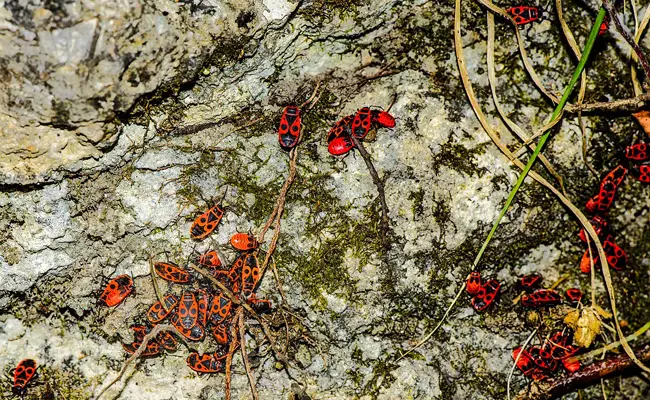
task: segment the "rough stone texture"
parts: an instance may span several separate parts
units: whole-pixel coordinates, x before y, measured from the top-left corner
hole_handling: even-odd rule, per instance
[[[304,139],[300,147],[298,176],[288,195],[280,242],[275,256],[288,306],[290,374],[278,367],[255,324],[249,323],[249,346],[261,398],[286,398],[293,390],[320,399],[502,399],[511,362],[510,353],[533,329],[519,305],[513,305],[515,276],[531,272],[541,273],[549,284],[568,273],[563,288],[590,284],[575,268],[582,251],[575,222],[550,194],[534,184],[526,184],[484,257],[484,273],[500,280],[505,288],[500,305],[478,315],[464,296],[440,332],[415,354],[395,363],[397,356],[417,342],[439,320],[464,279],[517,174],[483,132],[465,98],[458,76],[451,40],[452,3],[320,0],[297,4],[280,1],[250,2],[72,2],[56,10],[40,4],[5,2],[2,9],[4,73],[11,85],[1,96],[3,127],[0,145],[4,191],[0,195],[0,364],[6,371],[26,356],[38,359],[45,385],[29,388],[28,397],[88,398],[117,373],[125,356],[120,344],[129,340],[128,326],[138,321],[155,298],[149,275],[148,257],[184,262],[192,253],[218,245],[231,261],[235,255],[226,244],[235,231],[259,230],[268,217],[288,170],[288,155],[277,146],[276,126],[283,106],[303,103],[321,81],[320,100],[303,118]],[[648,321],[648,189],[628,180],[610,217],[620,245],[630,252],[631,268],[615,277],[623,317],[633,330]],[[365,105],[385,107],[395,98],[391,113],[399,119],[396,130],[381,129],[367,147],[385,184],[392,228],[390,252],[383,253],[378,229],[379,203],[364,161],[357,154],[336,160],[328,155],[324,135],[333,122]],[[108,399],[223,398],[223,374],[201,380],[185,366],[186,348],[174,354],[145,361],[109,392]],[[539,126],[550,111],[520,68],[513,39],[506,35],[497,53],[501,101],[520,124]],[[568,119],[545,152],[564,177],[569,196],[579,205],[590,196],[597,181],[582,163],[576,121]],[[553,22],[545,21],[524,32],[531,56],[543,80],[562,88],[572,67]],[[612,150],[626,145],[638,132],[628,119],[591,117],[587,121],[592,135],[589,161],[601,172],[616,164]],[[465,50],[473,83],[494,124],[498,124],[488,97],[483,11],[469,4],[465,10]],[[631,95],[609,77],[612,67],[626,73],[610,38],[592,66],[590,99],[600,99],[594,87],[615,98]],[[224,197],[227,210],[217,232],[202,244],[189,241],[188,226],[209,200]],[[114,310],[98,306],[97,297],[108,277],[123,273],[133,274],[137,292]],[[628,378],[607,383],[608,398],[646,398],[649,388],[643,381]],[[239,356],[234,363],[233,398],[251,398]],[[282,303],[272,274],[263,279],[259,295]],[[278,338],[285,339],[284,318],[277,307],[270,317]],[[572,26],[586,25],[588,11],[577,7],[568,20]],[[528,383],[515,373],[514,392]],[[186,128],[208,122],[215,124],[207,130]],[[210,351],[215,343],[206,340],[197,349]],[[600,398],[596,387],[582,398]],[[515,143],[502,128],[505,142]]]

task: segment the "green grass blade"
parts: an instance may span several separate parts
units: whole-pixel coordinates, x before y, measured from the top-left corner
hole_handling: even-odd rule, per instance
[[[522,172],[519,176],[489,234],[477,255],[473,265],[474,269],[476,269],[484,252],[515,197],[519,189],[540,152],[549,137],[551,130],[547,130],[541,137],[533,153],[530,157],[527,164]],[[565,89],[562,97],[551,116],[551,120],[555,119],[562,111],[578,80],[586,64],[598,34],[598,32],[606,14],[605,8],[601,7],[592,28],[580,60],[567,87]]]

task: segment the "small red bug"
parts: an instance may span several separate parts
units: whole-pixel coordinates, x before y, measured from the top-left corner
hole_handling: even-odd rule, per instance
[[[528,292],[533,290],[540,286],[543,279],[541,275],[535,274],[531,274],[522,276],[517,286],[521,290],[523,290]]]
[[[644,161],[650,158],[650,152],[648,152],[648,147],[647,143],[642,142],[626,147],[625,152],[625,157],[630,160],[637,161]]]
[[[352,134],[351,128],[351,124],[354,118],[354,115],[349,115],[336,122],[333,127],[329,130],[327,140],[328,143],[332,142],[334,139],[342,137],[348,137]]]
[[[384,127],[391,128],[395,127],[395,119],[392,115],[385,111],[373,110],[372,113],[372,122],[377,123]]]
[[[580,289],[576,288],[571,288],[566,290],[566,296],[567,298],[571,304],[576,305],[581,301],[583,295]]]
[[[608,223],[603,217],[599,216],[594,216],[590,221],[590,222],[596,233],[599,238],[603,238],[608,228]],[[587,236],[585,231],[582,228],[579,233],[579,237],[583,242],[587,242]]]
[[[211,250],[199,256],[198,263],[201,265],[209,267],[214,268],[220,267],[222,264],[219,258],[218,254],[215,250]]]
[[[606,14],[603,21],[600,26],[599,29],[598,36],[602,36],[603,35],[607,32],[609,28],[610,18],[608,14]]]
[[[539,10],[537,7],[527,6],[514,6],[516,7],[511,7],[506,10],[513,18],[517,25],[522,25],[530,23],[536,21],[538,18]]]
[[[350,137],[340,137],[333,140],[329,143],[328,148],[329,153],[335,156],[339,156],[343,155],[347,153],[355,147],[354,143]]]
[[[20,396],[24,396],[28,383],[33,379],[36,373],[37,368],[37,364],[35,360],[31,359],[22,359],[17,365],[13,371],[13,385],[12,390],[13,394]]]
[[[190,275],[188,271],[182,268],[175,264],[171,263],[159,262],[154,263],[154,270],[158,276],[165,280],[175,283],[179,284],[190,283]]]
[[[100,300],[108,307],[113,307],[121,303],[133,290],[133,279],[128,275],[124,274],[118,276],[110,281],[100,296]]]
[[[571,373],[573,373],[579,370],[581,366],[579,360],[572,358],[566,358],[562,360],[562,361],[564,368]]]
[[[220,205],[215,205],[196,218],[193,223],[190,229],[190,235],[192,239],[201,240],[208,236],[208,235],[214,231],[223,216],[224,212]]]
[[[218,373],[223,372],[225,368],[225,364],[226,356],[219,356],[217,353],[211,354],[206,353],[200,356],[197,352],[193,352],[186,358],[187,365],[193,370],[200,373]]]
[[[242,292],[244,296],[249,297],[253,292],[260,278],[260,272],[258,260],[256,254],[247,254],[244,261],[244,265],[242,271]]]
[[[285,149],[290,149],[298,143],[300,137],[301,123],[300,109],[295,106],[287,106],[283,112],[278,130],[278,136],[280,145]]]
[[[631,167],[630,171],[630,175],[635,179],[641,182],[646,183],[650,183],[650,164],[644,164],[640,165],[636,165]]]
[[[213,296],[208,315],[209,320],[213,325],[217,325],[227,318],[230,313],[232,307],[232,303],[224,294],[221,294]]]
[[[588,248],[583,255],[580,262],[580,268],[581,272],[586,273],[592,272],[591,271],[591,267],[590,252]],[[593,253],[593,265],[597,265],[598,261],[598,257],[594,251]]]
[[[140,325],[138,326],[132,326],[131,328],[134,332],[134,342],[142,342],[144,338],[151,330],[152,329],[144,325]]]
[[[471,272],[466,282],[466,289],[467,293],[471,295],[475,295],[479,293],[481,285],[481,279],[480,272],[476,271],[472,271],[474,272]]]
[[[618,188],[624,179],[627,173],[627,168],[621,165],[619,165],[608,173],[605,177],[601,183],[601,185],[607,182],[613,182],[615,189]]]
[[[524,350],[520,347],[518,347],[513,350],[512,354],[513,360],[516,360],[516,365],[519,370],[526,376],[530,376],[536,367],[531,358],[528,351]]]
[[[243,251],[247,251],[255,249],[259,246],[259,242],[257,240],[254,235],[250,234],[240,233],[236,233],[231,237],[230,242],[233,247],[238,250]]]
[[[479,294],[472,298],[472,306],[478,311],[483,311],[493,302],[497,295],[500,289],[500,283],[493,279],[489,279],[481,288]]]
[[[554,290],[548,289],[538,289],[538,290],[529,295],[523,295],[521,299],[524,306],[534,308],[554,306],[561,303],[561,298],[559,294]]]
[[[173,313],[170,317],[170,322],[182,336],[192,341],[199,341],[204,338],[205,332],[203,328],[200,324],[196,324],[190,329],[186,329],[181,323],[179,318],[178,313]]]
[[[542,354],[542,349],[538,346],[534,346],[529,349],[529,354],[532,360],[537,367],[553,371],[557,369],[558,364],[556,360],[552,359],[550,352]]]
[[[178,298],[172,294],[168,294],[163,298],[164,308],[160,301],[156,301],[149,309],[146,314],[147,319],[154,324],[158,323],[167,317],[174,309],[178,303]]]
[[[359,139],[363,139],[367,135],[370,130],[371,126],[371,111],[369,107],[364,107],[359,109],[355,115],[352,122],[352,133],[355,137]]]
[[[150,357],[158,355],[161,351],[161,347],[159,343],[154,340],[150,340],[152,341],[148,342],[146,348],[141,354],[142,357]],[[142,344],[141,342],[134,342],[129,344],[122,344],[124,350],[130,354],[134,354]]]
[[[558,345],[552,347],[551,354],[552,358],[556,360],[561,360],[571,356],[575,354],[579,351],[579,347],[571,345]]]
[[[195,296],[193,292],[189,291],[185,291],[182,295],[178,307],[177,313],[180,319],[181,326],[186,329],[190,330],[197,324],[199,311],[198,303]]]
[[[213,336],[217,342],[218,343],[222,345],[225,345],[229,343],[229,337],[228,332],[229,328],[227,324],[222,323],[213,327],[212,332]]]
[[[599,193],[590,199],[588,201],[585,206],[588,212],[592,213],[599,212],[604,212],[608,210],[613,203],[615,196],[616,192],[616,188],[612,182],[607,182],[600,186]]]
[[[603,249],[607,258],[607,262],[613,269],[618,270],[622,270],[627,264],[627,256],[624,250],[623,250],[613,241],[613,237],[609,234],[603,243]]]

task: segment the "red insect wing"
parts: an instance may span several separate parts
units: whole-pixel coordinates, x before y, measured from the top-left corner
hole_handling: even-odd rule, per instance
[[[352,133],[355,137],[359,139],[363,139],[367,134],[370,130],[371,126],[371,111],[367,106],[358,110],[353,119],[352,124]]]
[[[199,258],[198,263],[204,266],[215,268],[220,267],[222,264],[219,258],[218,254],[215,250],[211,250],[213,251],[210,251],[200,255]]]
[[[630,171],[630,175],[635,179],[644,183],[650,183],[650,164],[643,164],[641,165],[636,165],[631,167]]]
[[[607,257],[607,262],[613,269],[618,270],[622,270],[627,264],[627,256],[624,250],[622,250],[613,240],[613,238],[610,234],[603,243],[603,249]]]
[[[333,140],[329,143],[328,148],[329,153],[335,156],[340,156],[345,154],[355,147],[353,141],[348,137],[340,137]]]
[[[238,250],[243,251],[247,251],[255,249],[259,246],[259,243],[255,237],[255,236],[243,233],[236,233],[231,237],[230,242],[233,247]]]
[[[286,149],[289,149],[295,146],[298,142],[300,136],[301,120],[299,107],[294,106],[287,106],[284,110],[278,131],[280,146]]]
[[[543,279],[541,275],[535,274],[528,275],[522,276],[518,285],[521,290],[530,291],[540,286]]]
[[[177,311],[180,321],[182,327],[190,331],[196,324],[198,320],[198,303],[194,294],[189,291],[185,291],[182,296]]]
[[[571,356],[575,354],[579,351],[579,347],[571,345],[557,345],[552,347],[551,353],[551,357],[556,360],[561,360]]]
[[[24,394],[27,384],[31,381],[35,374],[37,369],[37,365],[34,359],[24,359],[19,362],[14,370],[13,377],[13,393],[21,396]]]
[[[213,337],[214,337],[218,344],[225,345],[229,343],[228,326],[225,324],[220,324],[215,326],[212,330]]]
[[[201,240],[208,236],[208,235],[214,231],[223,216],[224,211],[219,205],[215,205],[196,218],[190,228],[190,235],[192,239]]]
[[[349,115],[336,122],[333,126],[328,133],[327,139],[328,143],[332,142],[335,139],[341,137],[349,137],[351,134],[351,122],[353,121],[354,115]]]
[[[223,294],[213,296],[209,311],[209,319],[212,325],[217,325],[229,316],[232,306],[231,301]]]
[[[242,269],[242,291],[245,296],[248,297],[252,294],[260,278],[260,273],[259,264],[257,258],[255,254],[247,254],[244,261],[244,265]]]
[[[614,190],[620,186],[625,177],[627,173],[627,169],[621,165],[619,165],[608,173],[605,177],[601,183],[601,187],[608,182],[612,182],[614,186]]]
[[[207,320],[207,315],[209,302],[209,296],[205,291],[201,289],[196,289],[195,296],[197,300],[198,308],[198,323],[205,327]]]
[[[133,290],[133,279],[128,275],[124,274],[117,277],[110,281],[100,296],[100,300],[104,302],[109,307],[115,306],[121,303]]]
[[[138,326],[132,326],[131,328],[134,332],[134,342],[142,342],[145,336],[145,335],[149,333],[151,329],[149,327],[142,325]]]
[[[170,322],[182,336],[192,341],[199,341],[203,339],[205,332],[203,328],[199,324],[195,324],[192,329],[187,329],[182,326],[179,318],[178,313],[173,313],[170,317]]]
[[[573,373],[579,370],[581,366],[579,360],[575,359],[566,358],[562,360],[562,361],[564,368],[571,373]]]
[[[156,301],[149,309],[146,314],[147,319],[154,324],[158,323],[167,317],[174,309],[178,303],[178,299],[175,295],[171,294],[167,294],[163,299],[164,304],[165,308],[161,305],[160,301]]]
[[[154,270],[158,276],[165,280],[179,284],[190,283],[190,275],[188,271],[172,263],[156,262],[154,265]]]
[[[638,143],[631,146],[626,147],[625,153],[625,157],[630,160],[635,161],[644,161],[650,158],[650,152],[648,152],[648,147],[646,143]]]
[[[566,296],[570,303],[574,305],[577,305],[581,300],[583,295],[580,289],[576,288],[570,288],[566,290]]]
[[[392,115],[387,112],[383,111],[373,110],[372,113],[372,122],[380,125],[384,127],[391,128],[395,127],[395,119]]]
[[[535,369],[535,365],[532,360],[529,353],[525,350],[522,351],[521,346],[514,349],[512,354],[513,360],[517,360],[516,363],[517,368],[524,373],[525,376],[529,376],[533,371]]]
[[[481,285],[481,278],[480,273],[481,272],[473,271],[468,278],[466,284],[466,289],[467,293],[471,295],[475,295],[479,292]]]
[[[580,268],[581,272],[585,273],[589,273],[592,271],[591,270],[590,252],[588,248],[583,255],[580,262]],[[593,253],[593,265],[597,265],[598,261],[598,257],[594,251]]]

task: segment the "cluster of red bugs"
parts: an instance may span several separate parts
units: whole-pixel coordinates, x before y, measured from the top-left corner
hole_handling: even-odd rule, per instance
[[[561,331],[557,331],[543,342],[541,346],[533,346],[524,350],[520,347],[515,348],[511,354],[516,363],[517,368],[527,377],[529,377],[536,381],[547,378],[549,374],[556,371],[560,363],[571,373],[580,369],[580,361],[568,358],[574,355],[579,351],[579,347],[569,344],[571,337]]]
[[[386,111],[378,110],[373,110],[368,107],[363,107],[356,112],[356,114],[347,116],[335,123],[328,133],[328,150],[332,155],[339,156],[346,154],[355,147],[354,141],[350,138],[353,136],[360,140],[364,139],[373,128],[382,127],[393,128],[395,125],[395,118]],[[300,109],[296,106],[287,106],[283,112],[278,130],[278,138],[280,145],[283,149],[288,150],[297,145],[299,141],[301,129],[301,120]]]
[[[584,208],[595,216],[589,221],[603,244],[603,249],[607,258],[607,263],[615,270],[622,270],[627,264],[627,256],[624,250],[615,243],[614,237],[609,230],[609,225],[605,217],[614,202],[618,189],[628,174],[633,178],[644,183],[650,183],[650,149],[647,143],[642,142],[626,147],[625,152],[626,162],[633,164],[628,168],[623,165],[619,165],[611,171],[601,180],[598,193],[588,200]],[[580,262],[580,270],[588,274],[591,270],[592,259],[595,266],[599,260],[595,249],[587,247]],[[579,235],[580,239],[587,244],[588,240],[585,230],[581,229]]]
[[[538,20],[541,13],[539,8],[534,6],[514,6],[506,9],[506,12],[511,15],[517,25],[525,25],[534,22]],[[598,36],[602,36],[608,31],[609,27],[610,20],[609,15],[605,15],[605,18],[601,24],[599,28]]]
[[[167,293],[161,301],[156,301],[145,314],[147,320],[145,324],[130,326],[134,336],[134,342],[122,345],[126,352],[133,354],[141,347],[145,336],[158,324],[167,319],[176,330],[175,334],[179,335],[191,342],[203,341],[209,332],[219,346],[217,351],[201,354],[193,350],[186,360],[188,366],[193,370],[200,373],[219,373],[224,371],[227,355],[238,348],[239,343],[236,337],[231,337],[230,331],[237,306],[223,293],[198,279],[190,270],[170,262],[155,262],[154,269],[156,275],[168,282],[188,287],[179,294]],[[259,243],[251,234],[237,233],[231,237],[230,244],[240,253],[230,268],[224,268],[216,250],[212,250],[198,256],[194,261],[205,268],[237,297],[242,297],[257,313],[268,312],[272,306],[270,301],[256,298],[254,291],[260,278],[260,270],[257,258]],[[220,205],[215,205],[195,219],[190,229],[190,236],[196,240],[203,240],[215,230],[224,213]],[[121,275],[110,281],[100,298],[107,306],[112,307],[121,303],[133,290],[133,280],[127,275]],[[167,330],[159,333],[154,340],[150,340],[140,353],[141,357],[152,357],[161,354],[164,350],[175,351],[179,343],[174,335]]]
[[[478,311],[484,311],[489,305],[493,303],[500,291],[501,285],[497,280],[493,279],[488,280],[482,284],[480,272],[476,271],[472,271],[466,283],[466,290],[469,295],[472,296],[471,302],[473,307]]]
[[[558,331],[545,340],[540,346],[533,346],[525,350],[518,347],[513,350],[513,357],[516,361],[517,368],[522,371],[525,376],[537,381],[548,377],[550,373],[556,372],[560,361],[565,369],[572,373],[581,368],[578,360],[568,359],[579,351],[579,347],[570,345],[571,335]],[[538,308],[555,306],[562,303],[562,297],[557,290],[541,288],[543,278],[536,274],[521,276],[516,288],[526,293],[521,296],[522,305],[531,308]],[[565,293],[567,299],[570,304],[578,306],[583,296],[581,290],[577,288],[568,288]]]

